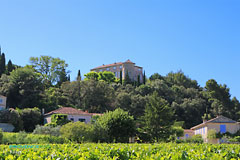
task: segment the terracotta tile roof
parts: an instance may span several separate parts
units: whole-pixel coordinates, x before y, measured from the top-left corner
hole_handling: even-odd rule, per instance
[[[217,117],[202,123],[198,125],[191,128],[191,129],[195,129],[205,125],[208,123],[237,123],[237,122],[233,120],[228,118],[221,115],[219,116],[217,116]]]
[[[87,115],[91,116],[96,115],[101,115],[103,114],[94,113],[90,113],[82,111],[81,110],[70,107],[64,107],[57,109],[43,115],[45,116],[53,114],[61,114],[76,115]]]
[[[111,64],[105,65],[103,64],[102,66],[96,67],[90,70],[100,69],[101,68],[105,68],[118,65],[121,65],[125,63],[129,63],[136,64],[134,63],[128,59],[127,61],[123,62],[119,62]]]
[[[101,65],[103,66],[96,67],[92,69],[91,70],[103,68],[105,68],[117,65],[122,65],[124,63],[121,62],[117,62],[119,63],[115,63],[106,65]]]

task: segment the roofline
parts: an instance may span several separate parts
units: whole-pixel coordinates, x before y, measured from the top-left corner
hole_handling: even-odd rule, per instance
[[[208,123],[222,123],[220,122],[211,122],[220,117],[225,117],[221,115],[222,116],[218,116],[205,122],[191,128],[191,129],[195,129],[207,124]],[[224,123],[238,123],[236,121],[234,122],[221,122]],[[227,118],[226,116],[225,118]],[[228,119],[229,119],[229,118],[228,117]]]

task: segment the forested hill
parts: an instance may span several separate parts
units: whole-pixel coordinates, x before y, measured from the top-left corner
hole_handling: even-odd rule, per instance
[[[76,74],[76,80],[70,81],[69,72],[67,68],[68,64],[63,60],[49,56],[33,57],[30,58],[30,64],[23,67],[18,67],[17,65],[13,65],[11,61],[5,64],[5,54],[0,52],[1,56],[0,67],[0,94],[6,96],[8,100],[6,105],[10,108],[31,108],[36,107],[40,109],[45,108],[46,113],[61,106],[77,108],[91,112],[101,113],[118,108],[121,108],[129,112],[137,120],[142,119],[147,112],[147,107],[152,103],[160,103],[169,106],[169,110],[164,114],[168,114],[174,121],[184,121],[184,128],[189,128],[202,122],[202,118],[207,119],[212,118],[218,115],[222,115],[238,121],[240,117],[240,103],[235,97],[231,98],[227,85],[218,84],[216,80],[212,79],[208,80],[204,88],[200,87],[196,81],[188,77],[181,71],[175,73],[171,72],[165,76],[156,73],[145,80],[145,85],[138,82],[134,82],[115,79],[113,74],[108,72],[102,73],[87,73],[83,81],[79,70]],[[157,107],[152,109],[157,112]]]

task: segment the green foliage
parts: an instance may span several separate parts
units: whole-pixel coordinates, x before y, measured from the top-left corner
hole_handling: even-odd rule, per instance
[[[21,117],[21,118],[23,121],[23,129],[27,132],[32,132],[35,128],[35,126],[41,123],[41,119],[42,119],[40,110],[37,108],[26,108],[22,110],[19,110]]]
[[[134,136],[135,132],[136,132],[134,118],[127,113],[129,112],[126,112],[121,109],[116,109],[115,111],[111,111],[106,113],[97,119],[98,120],[94,123],[95,141],[110,142],[128,142],[129,137]]]
[[[81,99],[82,97],[81,104],[81,109],[86,110],[91,113],[102,113],[108,110],[113,110],[114,91],[112,87],[107,83],[103,81],[87,80],[89,81],[82,81],[81,94]]]
[[[3,138],[2,143],[5,144],[47,144],[51,143],[56,144],[62,144],[67,142],[64,138],[60,137],[53,136],[47,135],[29,134],[25,133],[27,132],[12,133],[4,132],[3,134]]]
[[[0,76],[6,72],[6,65],[5,58],[5,54],[3,53],[1,54],[0,52]]]
[[[61,127],[60,132],[63,137],[72,141],[80,143],[88,141],[86,142],[88,142],[92,140],[93,130],[92,126],[90,124],[86,124],[82,122],[71,122],[66,124]]]
[[[240,148],[239,145],[233,144],[212,145],[206,144],[176,144],[172,143],[150,144],[99,144],[86,143],[82,144],[63,144],[37,145],[39,146],[29,145],[24,148],[20,148],[20,145],[14,148],[14,146],[2,145],[0,147],[0,155],[2,159],[66,159],[70,159],[74,160],[78,159],[97,160],[95,159],[104,160],[116,159],[121,160],[141,160],[145,159],[150,160],[169,159],[178,160],[201,160],[205,159],[218,160],[223,159],[230,160],[239,159],[239,152]]]
[[[3,132],[1,128],[0,129],[0,144],[2,144],[3,138]]]
[[[103,71],[105,72],[100,72],[98,73],[99,77],[98,75],[98,80],[102,80],[107,82],[110,83],[115,82],[116,79],[114,73],[113,73],[109,71]]]
[[[52,127],[50,126],[43,126],[37,125],[33,132],[33,134],[49,135],[54,136],[60,136],[60,130],[61,126]]]
[[[15,68],[13,65],[11,60],[9,60],[7,66],[7,75],[11,75],[10,74]]]
[[[132,80],[130,79],[128,71],[125,72],[125,77],[123,81],[124,86],[125,85],[128,84],[132,84]]]
[[[85,78],[84,80],[96,80],[97,82],[99,75],[97,72],[90,72],[86,74],[84,74]]]
[[[7,95],[8,101],[8,106],[14,108],[18,107],[19,108],[25,108],[29,107],[31,108],[35,106],[40,106],[41,92],[42,94],[43,89],[40,76],[37,72],[36,74],[33,69],[28,67],[24,67],[26,68],[19,68],[11,72],[9,77],[5,76],[1,77],[0,81],[2,81],[1,86],[2,94]]]
[[[203,139],[201,135],[200,134],[196,134],[198,135],[195,135],[185,141],[189,142],[187,143],[203,143]]]
[[[66,77],[66,74],[70,71],[66,71],[67,66],[68,68],[68,64],[66,64],[64,60],[62,60],[59,58],[54,58],[50,56],[43,56],[39,57],[30,57],[30,62],[34,68],[38,73],[40,73],[45,85],[48,86],[63,82]],[[62,78],[63,77],[65,78]]]
[[[207,136],[208,139],[213,139],[217,138],[217,137],[216,133],[217,135],[216,130],[212,129],[210,129],[209,131],[208,129]]]
[[[157,73],[153,73],[155,74],[151,75],[149,79],[152,81],[157,79],[162,80],[164,79],[164,77]]]
[[[22,118],[20,114],[17,110],[11,109],[7,109],[9,110],[4,110],[0,111],[0,123],[9,123],[13,125],[15,127],[14,130],[14,131],[18,132],[17,131],[23,130],[23,122]]]
[[[55,114],[51,115],[51,123],[45,125],[47,126],[56,127],[57,126],[61,126],[69,122],[70,122],[67,118],[67,114]]]
[[[145,109],[145,113],[142,119],[144,127],[144,131],[152,137],[152,140],[156,140],[157,141],[166,139],[170,136],[171,126],[173,123],[172,117],[173,115],[173,111],[170,107],[167,101],[160,97],[159,97],[157,92],[154,92],[153,95],[149,96],[149,100],[148,101]]]
[[[80,69],[79,71],[78,69],[77,81],[81,81],[82,80],[81,75]]]

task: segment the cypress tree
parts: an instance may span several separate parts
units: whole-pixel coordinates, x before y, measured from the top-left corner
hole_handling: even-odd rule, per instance
[[[81,73],[79,69],[78,71],[77,80],[80,81],[81,81]]]
[[[9,60],[7,66],[7,73],[9,76],[11,71],[12,72],[14,68],[13,69],[13,65],[11,61],[12,60]]]
[[[122,71],[120,71],[120,83],[122,86]]]
[[[137,84],[137,86],[140,86],[140,75],[138,75]]]
[[[6,54],[2,53],[0,63],[0,74],[1,76],[4,72],[5,74],[6,68],[5,55]]]
[[[146,82],[146,79],[145,72],[144,70],[143,80],[143,84],[147,83]]]
[[[131,80],[129,76],[128,72],[127,70],[126,75],[124,80],[124,84],[130,84],[131,82]]]

